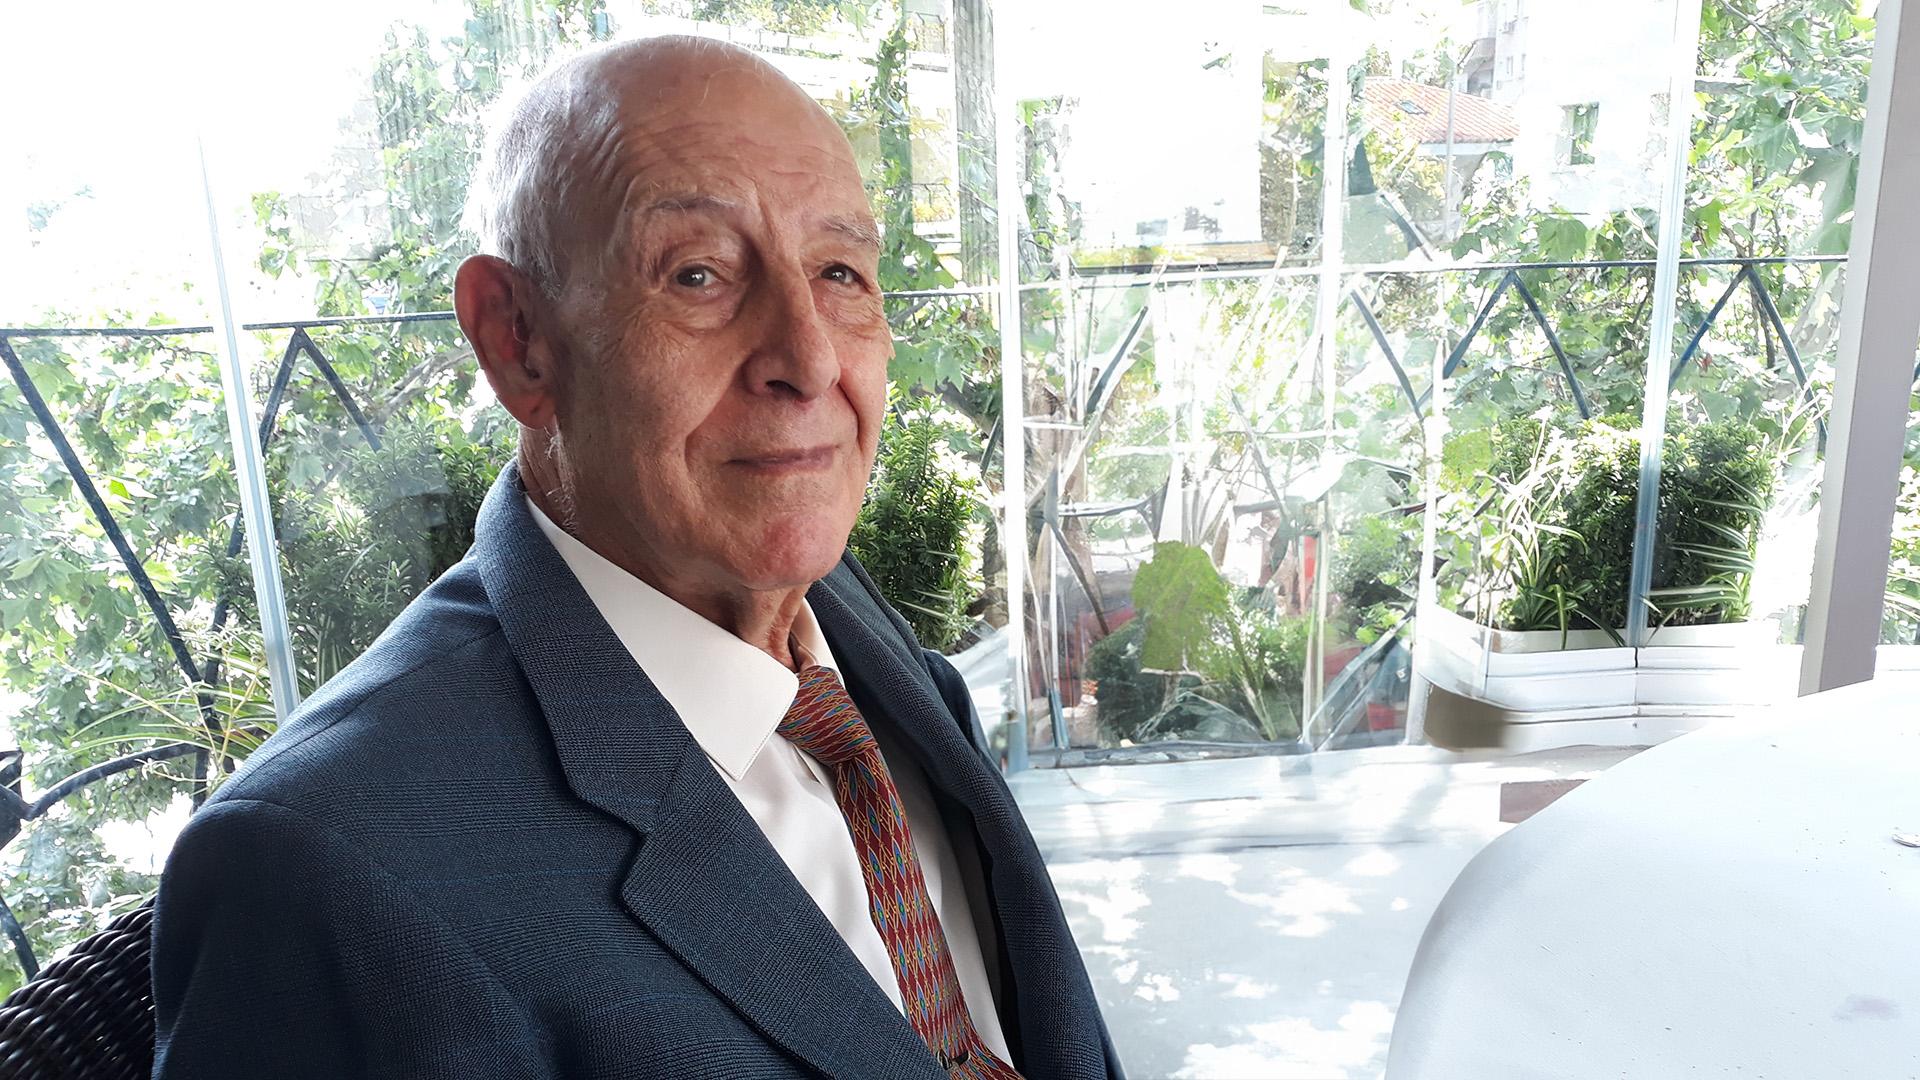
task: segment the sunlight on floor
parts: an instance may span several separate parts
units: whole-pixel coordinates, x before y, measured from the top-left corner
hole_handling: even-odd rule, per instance
[[[1463,758],[1440,751],[1394,747],[1291,758],[1260,758],[1027,772],[1012,781],[1046,857],[1130,1077],[1367,1078],[1380,1076],[1404,979],[1427,919],[1458,872],[1479,849],[1507,828],[1498,821],[1499,784],[1609,765],[1622,750],[1496,760]]]

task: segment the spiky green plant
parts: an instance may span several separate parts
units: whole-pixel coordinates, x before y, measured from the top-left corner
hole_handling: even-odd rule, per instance
[[[883,437],[868,494],[850,538],[850,547],[888,601],[901,611],[924,646],[938,650],[951,647],[971,624],[965,612],[978,592],[970,578],[968,528],[975,514],[975,483],[945,466],[937,456],[944,430],[928,419],[917,419],[903,425],[890,425]]]

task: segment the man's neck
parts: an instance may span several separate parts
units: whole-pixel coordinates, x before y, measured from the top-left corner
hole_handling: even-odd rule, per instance
[[[528,498],[561,529],[604,558],[662,594],[774,658],[784,666],[796,670],[806,663],[803,650],[794,650],[793,628],[805,598],[806,587],[778,590],[753,590],[722,587],[675,573],[606,536],[596,535],[592,527],[557,504],[555,495],[537,484],[527,483]]]

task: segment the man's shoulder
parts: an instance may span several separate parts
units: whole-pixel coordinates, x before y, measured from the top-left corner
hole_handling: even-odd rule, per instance
[[[307,699],[218,792],[214,800],[247,799],[276,803],[330,819],[338,809],[382,803],[395,793],[433,783],[437,774],[486,752],[537,757],[540,713],[470,562],[458,564],[414,601],[368,650]]]

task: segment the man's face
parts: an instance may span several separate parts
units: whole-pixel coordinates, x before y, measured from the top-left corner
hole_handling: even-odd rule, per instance
[[[557,414],[576,527],[585,538],[618,544],[641,562],[686,583],[753,589],[795,588],[825,575],[839,558],[860,505],[876,448],[892,344],[879,290],[876,234],[856,166],[838,128],[796,89],[755,67],[726,61],[683,65],[684,75],[651,71],[646,89],[625,96],[616,137],[588,148],[579,173],[597,206],[574,217],[573,258],[556,310],[565,354]]]

